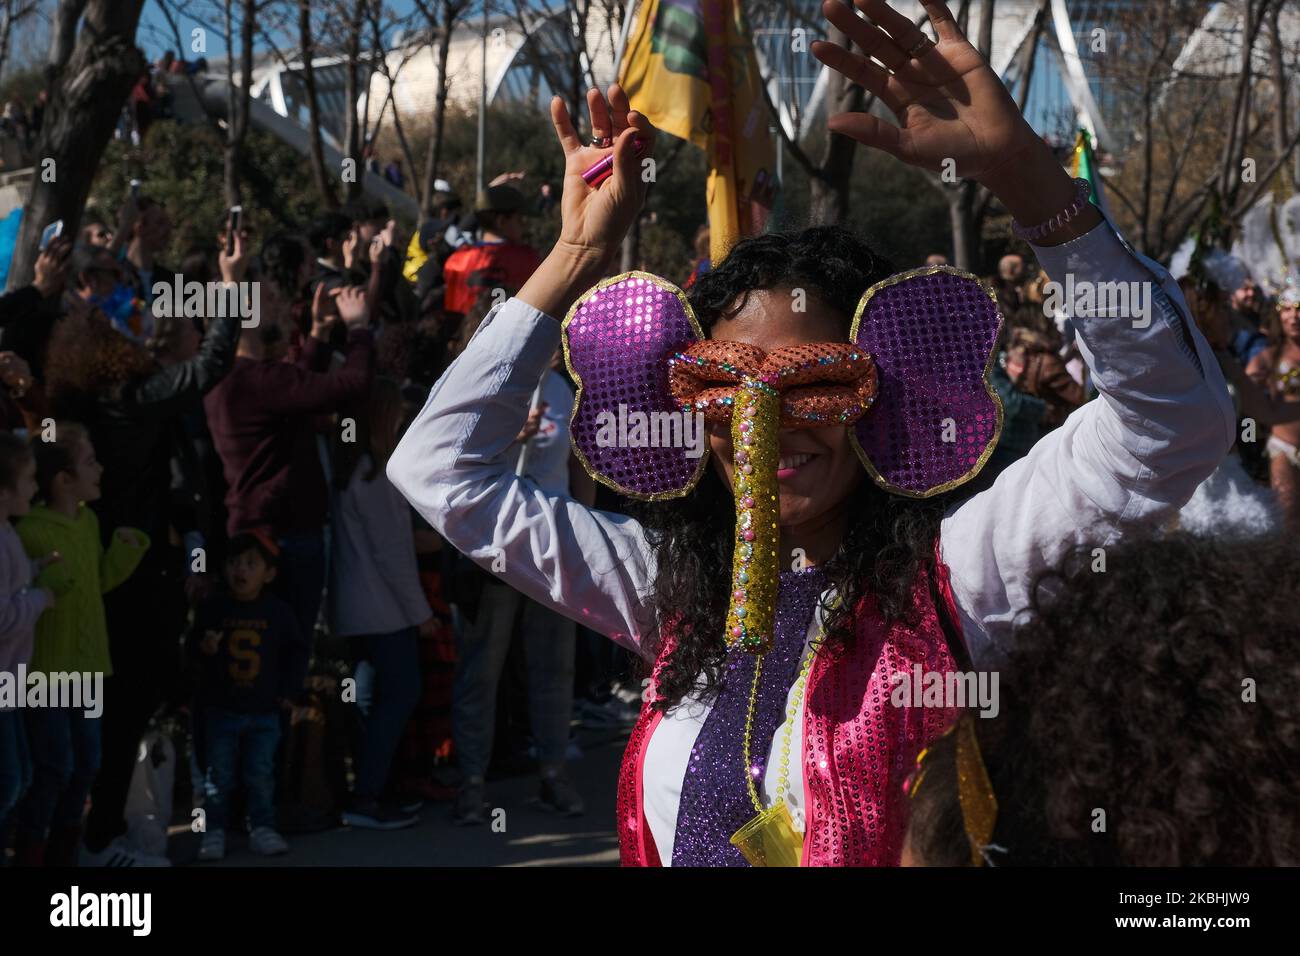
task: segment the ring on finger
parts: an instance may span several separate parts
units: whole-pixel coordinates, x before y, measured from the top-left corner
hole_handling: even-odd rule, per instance
[[[594,148],[608,148],[612,146],[613,142],[613,138],[609,136],[593,136],[590,142],[590,146]]]
[[[906,54],[909,59],[917,59],[924,54],[935,45],[929,38],[923,35],[915,44],[906,51]]]

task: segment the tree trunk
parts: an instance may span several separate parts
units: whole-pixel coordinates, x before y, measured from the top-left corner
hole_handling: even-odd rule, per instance
[[[321,121],[318,95],[313,62],[315,47],[311,23],[311,0],[298,0],[300,52],[303,64],[302,77],[308,109],[310,158],[315,184],[325,206],[331,209],[337,208],[338,202],[332,179],[326,166],[321,129]]]
[[[251,78],[252,74],[254,28],[256,15],[256,0],[242,0],[240,35],[240,82],[237,89],[232,82],[228,97],[227,136],[224,154],[224,190],[227,208],[241,204],[241,171],[245,143],[249,126]],[[227,35],[232,32],[229,15],[231,3],[227,0]]]
[[[984,0],[981,4],[981,13],[976,47],[986,59],[991,61],[992,38],[993,34],[995,0]]]
[[[1275,154],[1280,157],[1284,155],[1288,147],[1287,112],[1288,79],[1285,69],[1279,20],[1282,4],[1277,2],[1270,11],[1270,64],[1275,96],[1273,119],[1273,133]],[[1284,163],[1279,171],[1284,191],[1290,192],[1294,184],[1291,180],[1290,171]]]
[[[0,76],[3,76],[5,63],[8,54],[13,17],[13,0],[5,0],[3,14],[3,21],[0,25]]]
[[[462,3],[445,0],[441,5],[441,17],[439,21],[430,18],[429,26],[431,31],[437,31],[436,65],[438,74],[432,132],[427,152],[423,180],[420,191],[422,221],[430,215],[430,207],[441,160],[449,85],[447,69],[452,31],[463,7]]]
[[[50,96],[36,150],[37,164],[9,274],[9,288],[19,288],[31,282],[40,234],[49,223],[62,218],[65,235],[76,235],[91,183],[129,92],[146,63],[134,41],[144,0],[91,0],[85,3],[61,4],[56,18],[59,49],[50,52],[56,82],[50,85]],[[74,45],[68,38],[75,34],[76,20],[62,20],[65,6],[85,9],[85,24]],[[67,57],[61,57],[64,44],[72,48]],[[53,167],[42,162],[52,159]]]
[[[357,113],[357,101],[359,97],[358,77],[361,37],[361,27],[366,0],[356,0],[349,23],[346,46],[345,85],[345,100],[347,112],[345,116],[344,149],[345,156],[352,160],[354,174],[345,180],[344,199],[350,202],[360,196],[365,169],[361,154],[360,129]]]
[[[971,272],[976,271],[979,257],[977,234],[974,210],[977,185],[974,181],[965,180],[947,192],[953,248],[953,264],[956,268]]]
[[[846,221],[849,210],[850,180],[857,142],[839,134],[829,133],[820,164],[810,177],[810,221],[815,224],[838,224]],[[862,87],[851,83],[836,71],[829,71],[826,94],[831,113],[863,111],[865,103],[865,93]],[[828,30],[828,41],[849,48],[850,40],[840,31],[830,26]]]
[[[640,268],[639,264],[640,254],[639,248],[641,232],[641,215],[639,211],[621,245],[620,271],[625,272],[635,270]]]
[[[71,57],[76,41],[76,27],[87,4],[87,0],[60,0],[51,22],[51,34],[50,47],[46,68],[47,88],[53,89],[59,79],[60,73]]]
[[[962,180],[955,190],[945,191],[948,200],[953,251],[953,263],[957,268],[972,272],[978,271],[981,257],[979,242],[988,203],[980,201],[980,185],[973,180]],[[976,46],[986,61],[991,61],[995,0],[982,0],[981,4]]]

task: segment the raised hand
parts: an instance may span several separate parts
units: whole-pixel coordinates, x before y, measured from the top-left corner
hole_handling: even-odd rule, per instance
[[[909,19],[884,0],[854,0],[855,6],[871,19],[867,22],[838,0],[824,0],[822,13],[854,43],[855,51],[821,40],[811,50],[822,63],[873,93],[895,114],[898,126],[864,113],[842,113],[829,118],[828,128],[917,167],[941,171],[949,161],[957,177],[977,180],[990,188],[1022,223],[1033,224],[1067,207],[1073,199],[1073,185],[1048,148],[1021,115],[1012,98],[985,59],[962,34],[943,0],[921,0],[939,41],[935,44]],[[1094,216],[1080,216],[1070,234],[1085,230],[1100,221]],[[1070,237],[1062,232],[1057,241]]]
[[[551,114],[558,138],[565,153],[566,166],[561,204],[562,222],[560,242],[583,253],[612,258],[643,205],[648,186],[640,174],[642,158],[651,156],[655,131],[645,116],[631,109],[627,95],[617,83],[609,86],[609,101],[595,88],[587,90],[587,102],[594,139],[612,138],[614,161],[613,177],[594,190],[582,177],[583,172],[610,154],[612,149],[583,145],[578,138],[563,100],[557,96],[552,101]],[[637,153],[634,142],[638,137],[644,141],[641,153]]]
[[[247,269],[249,255],[247,246],[248,234],[247,230],[240,230],[234,237],[233,254],[227,255],[224,232],[219,238],[218,263],[223,282],[241,282]]]
[[[331,290],[329,295],[334,297],[339,316],[348,328],[363,326],[368,318],[365,287],[359,286],[349,286]]]
[[[551,117],[566,160],[561,205],[562,224],[560,237],[551,253],[521,290],[518,298],[544,312],[562,317],[576,297],[605,275],[619,251],[620,245],[643,205],[648,186],[641,175],[642,161],[652,155],[656,131],[645,116],[631,109],[627,95],[617,83],[610,86],[608,102],[598,89],[590,89],[586,96],[594,139],[611,138],[613,147],[585,146],[578,138],[564,101],[557,96],[551,102]],[[583,179],[582,173],[613,152],[613,175],[595,189]],[[634,142],[643,141],[639,153]]]
[[[51,240],[47,247],[39,253],[35,263],[33,284],[43,298],[50,298],[61,293],[66,285],[73,243],[68,237],[60,236]]]

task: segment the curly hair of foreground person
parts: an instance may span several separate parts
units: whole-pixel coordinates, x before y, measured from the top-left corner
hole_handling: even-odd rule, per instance
[[[1033,607],[1017,622],[1014,649],[1001,673],[1000,715],[972,721],[997,802],[996,827],[981,856],[993,865],[1279,866],[1300,864],[1300,580],[1300,547],[1290,538],[1233,542],[1176,534],[1072,553],[1058,570],[1039,579]],[[948,734],[930,748],[914,798],[905,860],[922,865],[969,865],[973,854],[963,817],[956,771],[960,734]]]
[[[115,329],[98,309],[67,315],[56,324],[51,338],[45,370],[46,385],[50,400],[57,413],[66,417],[86,418],[86,404],[101,397],[113,396],[128,384],[146,375],[159,366],[147,348],[132,341]]]

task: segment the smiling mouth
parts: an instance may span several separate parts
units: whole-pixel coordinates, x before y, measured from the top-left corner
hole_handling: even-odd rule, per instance
[[[813,454],[802,453],[782,456],[778,459],[777,475],[778,479],[788,478],[794,475],[800,469],[818,456]]]

